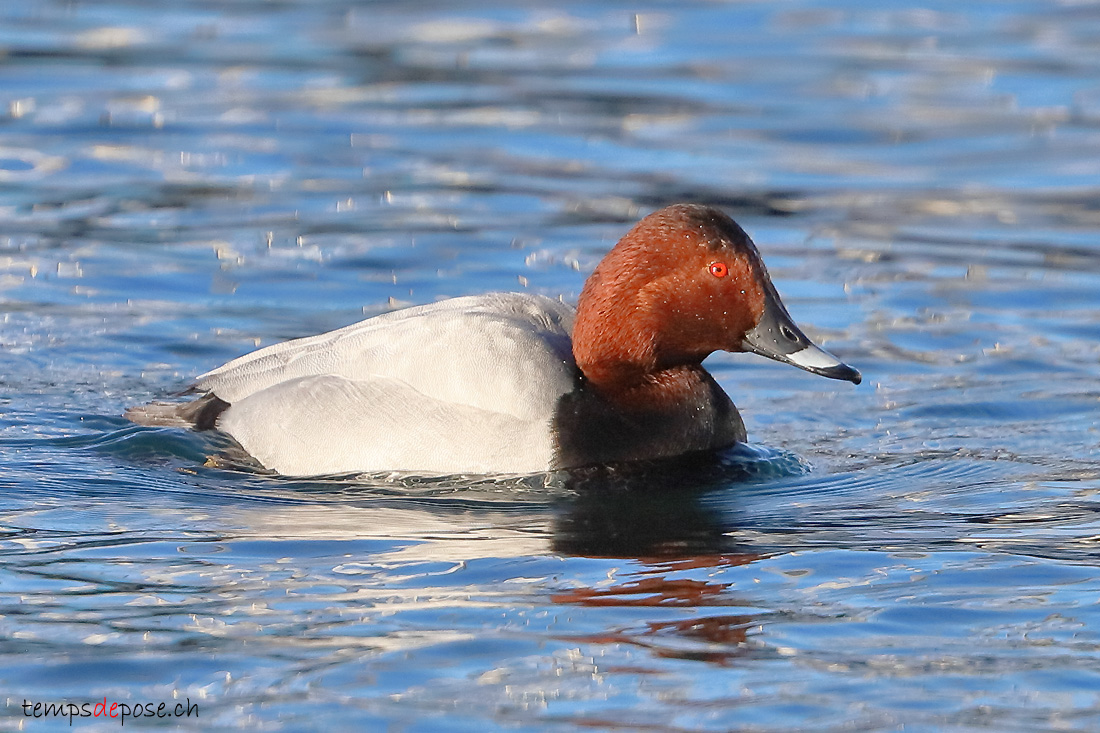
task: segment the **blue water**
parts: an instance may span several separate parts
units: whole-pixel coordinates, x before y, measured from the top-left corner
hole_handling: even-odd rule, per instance
[[[352,3],[342,0],[199,2],[7,0],[0,8],[0,683],[3,729],[69,730],[69,719],[25,716],[23,703],[198,703],[191,718],[127,718],[126,726],[277,730],[1016,731],[1100,729],[1100,421],[1100,5],[1089,2],[865,2]],[[741,408],[753,444],[700,466],[516,478],[284,480],[207,460],[225,448],[215,436],[134,427],[120,417],[125,407],[179,391],[193,376],[261,345],[337,327],[403,305],[492,290],[525,290],[574,299],[596,261],[641,214],[682,199],[718,204],[752,233],[793,316],[822,344],[864,372],[861,387],[829,381],[749,355],[714,355],[707,364]],[[88,715],[72,728],[115,730],[120,720]]]

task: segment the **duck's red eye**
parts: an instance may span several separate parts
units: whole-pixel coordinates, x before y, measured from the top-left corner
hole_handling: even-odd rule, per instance
[[[709,267],[709,272],[714,276],[718,278],[725,278],[728,274],[728,268],[726,264],[722,262],[714,262]]]

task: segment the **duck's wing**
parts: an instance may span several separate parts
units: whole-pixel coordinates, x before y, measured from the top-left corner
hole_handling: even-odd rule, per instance
[[[379,379],[402,381],[427,398],[525,418],[550,411],[558,396],[572,388],[575,371],[570,338],[574,309],[558,301],[540,296],[503,293],[458,298],[381,315],[328,333],[269,346],[232,361],[199,377],[194,389],[232,404],[281,383],[310,376],[331,376],[361,382]]]
[[[272,345],[238,358],[199,377],[189,391],[202,396],[189,403],[156,402],[127,410],[126,416],[139,424],[211,428],[229,406],[273,387],[309,377],[327,377],[361,383],[385,380],[402,383],[420,397],[412,403],[431,401],[530,420],[551,414],[559,396],[573,388],[576,371],[571,349],[572,307],[542,296],[502,293],[458,298],[388,313],[331,332]],[[284,390],[282,396],[288,410],[294,409],[294,397]]]

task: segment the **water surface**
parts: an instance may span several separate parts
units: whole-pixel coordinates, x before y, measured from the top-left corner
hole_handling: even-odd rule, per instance
[[[0,10],[0,676],[6,728],[68,729],[68,720],[25,718],[22,702],[199,702],[198,717],[163,721],[186,729],[599,730],[1093,730],[1100,727],[1097,416],[1100,404],[1100,6],[1089,2],[867,3],[854,2],[520,3],[177,2],[8,0]],[[640,215],[682,199],[720,205],[753,235],[792,314],[821,343],[864,372],[863,386],[832,382],[749,355],[714,355],[708,365],[742,410],[754,445],[703,466],[655,469],[642,480],[608,471],[570,477],[293,481],[206,464],[220,444],[207,436],[134,427],[119,417],[125,407],[176,392],[195,375],[259,346],[332,328],[403,305],[492,290],[523,290],[574,299],[596,261]],[[113,730],[118,722],[86,717],[74,725]]]

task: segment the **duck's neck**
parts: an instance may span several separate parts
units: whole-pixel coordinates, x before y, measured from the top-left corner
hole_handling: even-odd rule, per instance
[[[646,373],[635,381],[595,382],[585,374],[590,388],[619,409],[629,412],[668,412],[680,409],[686,405],[698,404],[711,397],[710,376],[700,364],[689,364],[670,367],[656,371]]]
[[[660,340],[662,318],[661,305],[666,299],[657,296],[652,287],[636,287],[616,270],[610,277],[604,274],[602,266],[590,277],[580,296],[572,336],[574,359],[591,388],[611,401],[622,404],[664,404],[677,398],[688,399],[697,385],[699,373],[704,373],[700,364],[704,354],[696,355],[669,353]]]

